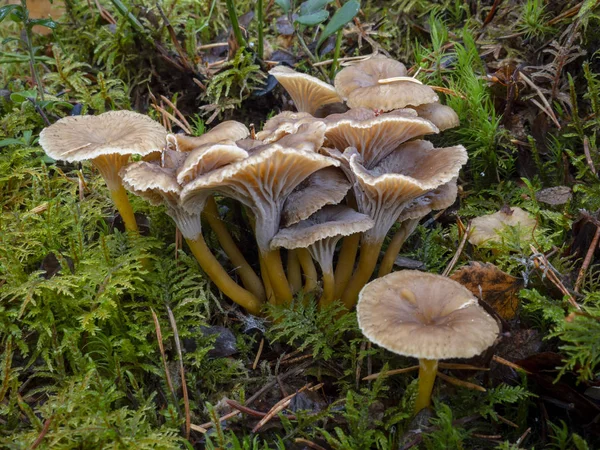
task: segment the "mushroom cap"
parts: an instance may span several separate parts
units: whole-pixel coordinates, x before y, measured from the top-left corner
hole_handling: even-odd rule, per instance
[[[343,100],[347,100],[350,94],[354,91],[361,88],[373,86],[378,84],[378,80],[396,77],[402,77],[407,75],[407,70],[404,64],[381,55],[376,55],[370,58],[348,66],[338,72],[335,78],[334,83],[336,90]]]
[[[277,141],[278,144],[284,147],[294,148],[303,151],[313,151],[317,152],[323,145],[325,138],[325,133],[326,127],[324,122],[320,121],[312,121],[314,122],[305,123],[299,126],[295,133],[286,135]]]
[[[349,147],[355,147],[363,159],[365,167],[372,168],[404,142],[422,135],[437,133],[439,131],[435,125],[429,121],[418,117],[404,110],[397,112],[377,115],[364,108],[356,110],[351,110],[347,113],[334,115],[327,119],[327,129],[325,134],[328,144],[342,151]]]
[[[126,155],[135,154],[146,155],[153,152],[161,151],[164,146],[167,133],[164,127],[147,116],[131,111],[111,111],[99,115],[69,116],[61,119],[52,125],[41,130],[39,142],[46,154],[53,159],[74,162],[93,159],[101,156],[113,154]]]
[[[286,135],[296,133],[299,127],[304,124],[322,120],[317,119],[307,112],[300,112],[284,111],[267,120],[262,130],[256,134],[256,138],[266,143],[271,143],[277,141]]]
[[[336,161],[313,151],[305,151],[283,146],[278,143],[274,143],[252,153],[248,158],[220,168],[198,177],[184,187],[182,194],[182,203],[187,210],[192,212],[198,209],[197,197],[202,201],[207,191],[216,192],[235,199],[250,208],[256,218],[256,236],[258,245],[261,251],[268,251],[270,240],[277,232],[279,226],[283,204],[290,193],[306,178],[316,171],[325,167],[340,164]]]
[[[440,132],[460,125],[460,121],[458,115],[451,107],[437,103],[429,103],[414,107],[418,114],[418,116],[430,121],[436,125]]]
[[[271,248],[274,249],[281,247],[288,249],[305,248],[318,241],[328,238],[337,236],[341,237],[365,231],[373,226],[373,220],[367,216],[356,211],[344,205],[328,205],[319,210],[308,218],[297,223],[287,228],[283,228],[279,232],[272,240],[270,244]]]
[[[282,222],[283,226],[287,227],[300,221],[306,219],[324,206],[340,203],[344,198],[351,185],[345,175],[338,168],[332,167],[328,167],[317,171],[304,180],[288,197],[283,207],[282,216]]]
[[[285,66],[279,65],[269,71],[286,90],[289,94],[294,102],[298,111],[314,114],[318,108],[325,104],[339,102],[341,100],[334,87],[316,78],[293,70]]]
[[[173,198],[177,198],[182,190],[176,180],[175,169],[171,168],[160,167],[159,165],[144,161],[138,161],[122,168],[120,174],[124,187],[129,191],[145,199],[151,204],[155,206],[173,202]]]
[[[174,147],[177,151],[184,152],[188,152],[200,146],[212,143],[218,143],[222,141],[235,141],[247,138],[250,134],[248,128],[243,124],[237,121],[230,120],[221,123],[212,128],[201,136],[188,136],[181,134],[169,134],[167,138],[168,143]]]
[[[407,77],[406,69],[403,64],[383,56],[377,56],[347,67],[341,70],[337,75],[334,82],[336,88],[341,97],[345,100],[350,108],[366,107],[375,110],[389,111],[410,106],[417,106],[438,101],[438,96],[431,88]],[[392,79],[400,76],[401,80],[381,84],[382,80]]]
[[[196,177],[203,174],[248,157],[248,152],[236,145],[231,141],[223,141],[222,143],[201,145],[190,152],[184,162],[177,170],[177,182],[182,185],[186,184]]]
[[[364,287],[360,293],[357,308],[358,323],[364,335],[371,341],[397,354],[424,359],[468,358],[479,354],[493,344],[499,332],[499,328],[495,320],[478,304],[477,300],[469,290],[457,282],[443,276],[409,270],[392,273],[371,282]]]
[[[489,241],[500,241],[501,237],[498,233],[506,226],[514,227],[519,226],[524,235],[530,234],[537,223],[535,218],[531,217],[529,213],[518,207],[511,207],[509,208],[504,208],[495,213],[474,218],[471,223],[473,229],[468,239],[471,244],[477,246]]]
[[[454,179],[427,193],[421,196],[416,198],[409,203],[401,213],[398,220],[400,222],[411,219],[419,219],[425,216],[434,210],[441,210],[450,207],[456,199],[458,190],[457,179]]]

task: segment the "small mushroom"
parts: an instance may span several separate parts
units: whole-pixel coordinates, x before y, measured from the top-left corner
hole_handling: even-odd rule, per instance
[[[54,159],[70,162],[78,162],[88,160],[97,168],[105,181],[115,205],[122,217],[127,230],[137,232],[138,228],[135,217],[119,175],[120,169],[127,164],[132,154],[146,155],[161,151],[165,145],[166,131],[162,126],[147,116],[130,111],[113,111],[94,116],[89,115],[65,117],[43,130],[40,135],[40,144],[48,156]]]
[[[174,149],[181,152],[189,152],[194,149],[207,144],[218,143],[224,141],[236,141],[244,139],[248,137],[250,133],[247,127],[241,123],[236,121],[224,121],[200,136],[189,136],[181,134],[169,134],[167,137],[168,144]]]
[[[298,112],[305,112],[312,115],[323,105],[338,102],[341,100],[334,87],[316,78],[293,70],[285,66],[279,65],[269,71],[269,74],[275,77],[278,81],[286,90],[293,100]]]
[[[423,118],[430,121],[436,125],[440,132],[460,125],[460,121],[458,115],[451,107],[435,102],[436,103],[431,103],[425,104],[415,107],[419,117]]]
[[[335,283],[333,267],[333,260],[336,244],[342,237],[366,231],[375,224],[369,217],[343,205],[327,205],[308,218],[280,231],[272,240],[270,245],[272,249],[280,247],[291,249],[307,248],[313,258],[321,268],[323,276],[323,293],[320,300],[320,307],[328,306],[334,299],[334,289]]]
[[[256,133],[256,139],[264,142],[265,144],[275,142],[289,134],[295,134],[301,125],[317,121],[322,123],[322,120],[317,119],[307,112],[300,112],[284,111],[267,120],[262,130]]]
[[[229,275],[214,256],[208,247],[202,235],[201,220],[200,216],[203,208],[191,213],[182,208],[180,199],[181,187],[177,182],[175,169],[163,167],[146,161],[141,161],[130,164],[121,170],[123,184],[126,189],[155,205],[166,205],[167,213],[174,221],[203,270],[224,294],[253,314],[258,315],[262,305],[261,301],[255,295],[238,285]],[[205,203],[210,196],[210,192],[206,192]]]
[[[485,312],[471,292],[459,283],[442,276],[416,271],[406,270],[393,273],[377,279],[368,284],[362,289],[357,307],[357,315],[359,326],[364,335],[372,342],[394,353],[419,359],[419,382],[418,395],[415,406],[415,413],[430,405],[431,395],[437,372],[438,360],[453,358],[469,358],[481,353],[493,344],[500,330],[495,320]]]
[[[410,106],[415,107],[420,105],[439,101],[435,91],[414,78],[408,77],[405,66],[398,62],[383,56],[378,55],[371,58],[346,67],[337,74],[334,81],[335,87],[340,96],[345,100],[350,108],[364,107],[380,111],[389,111]]]
[[[491,242],[499,242],[501,239],[499,232],[506,227],[519,227],[521,237],[527,237],[531,238],[533,231],[537,223],[535,219],[529,213],[518,207],[511,207],[505,206],[498,212],[488,215],[478,217],[473,219],[471,223],[472,227],[472,231],[468,239],[471,244],[477,246]]]
[[[189,152],[186,159],[177,171],[177,182],[183,186],[198,176],[232,163],[238,161],[242,160],[248,157],[248,152],[229,141],[222,141],[222,143],[211,143],[202,145]]]

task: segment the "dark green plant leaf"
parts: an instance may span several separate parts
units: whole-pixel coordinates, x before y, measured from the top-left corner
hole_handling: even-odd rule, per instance
[[[291,7],[291,5],[290,0],[275,0],[275,3],[285,12],[283,13],[288,13]]]
[[[360,2],[357,0],[350,0],[342,6],[339,10],[337,10],[321,34],[321,35],[317,44],[317,48],[330,36],[335,33],[355,17],[360,9]]]
[[[35,20],[30,20],[29,24],[36,25],[47,27],[51,29],[55,29],[57,25],[58,24],[51,19],[33,19]]]
[[[319,12],[325,8],[333,0],[307,0],[300,5],[300,15],[303,16],[310,15]]]
[[[10,15],[12,20],[16,22],[21,22],[25,19],[25,14],[24,10],[21,5],[16,5],[13,4],[0,7],[0,22]]]
[[[329,16],[328,11],[324,10],[312,14],[300,16],[295,19],[295,22],[301,24],[301,25],[312,26],[319,24],[325,21]]]

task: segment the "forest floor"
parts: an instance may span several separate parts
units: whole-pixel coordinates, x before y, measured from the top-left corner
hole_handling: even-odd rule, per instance
[[[182,448],[233,449],[407,449],[522,448],[585,449],[600,448],[600,117],[600,1],[362,0],[357,16],[335,14],[351,1],[234,1],[239,27],[234,29],[224,0],[66,0],[50,6],[39,0],[28,2],[29,18],[17,1],[0,8],[0,447],[10,449]],[[293,107],[288,94],[267,71],[282,62],[329,83],[350,58],[377,53],[400,61],[424,84],[441,87],[440,100],[456,110],[461,124],[432,139],[439,146],[464,144],[470,157],[459,178],[459,195],[453,206],[424,218],[402,249],[394,270],[416,269],[449,276],[469,287],[503,327],[490,350],[466,362],[480,370],[443,369],[434,390],[432,407],[413,417],[412,406],[417,385],[415,371],[363,379],[372,374],[413,367],[417,361],[372,345],[359,331],[355,311],[339,316],[336,309],[318,310],[311,295],[270,311],[270,319],[252,317],[222,295],[204,275],[164,210],[131,195],[142,236],[127,235],[100,175],[88,164],[65,164],[48,158],[38,143],[40,131],[64,116],[128,109],[148,114],[172,130],[198,136],[224,120],[234,119],[260,130],[267,118]],[[524,208],[537,223],[530,236],[509,228],[498,240],[479,247],[465,241],[471,220],[508,206]],[[243,242],[252,232],[249,225],[225,215],[235,239]],[[216,249],[216,237],[207,230],[205,240]]]

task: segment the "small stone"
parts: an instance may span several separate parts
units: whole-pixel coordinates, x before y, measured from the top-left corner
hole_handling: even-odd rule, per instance
[[[570,201],[572,197],[572,193],[570,188],[566,186],[557,186],[544,189],[536,193],[536,199],[540,202],[555,206],[558,205],[562,205]]]

